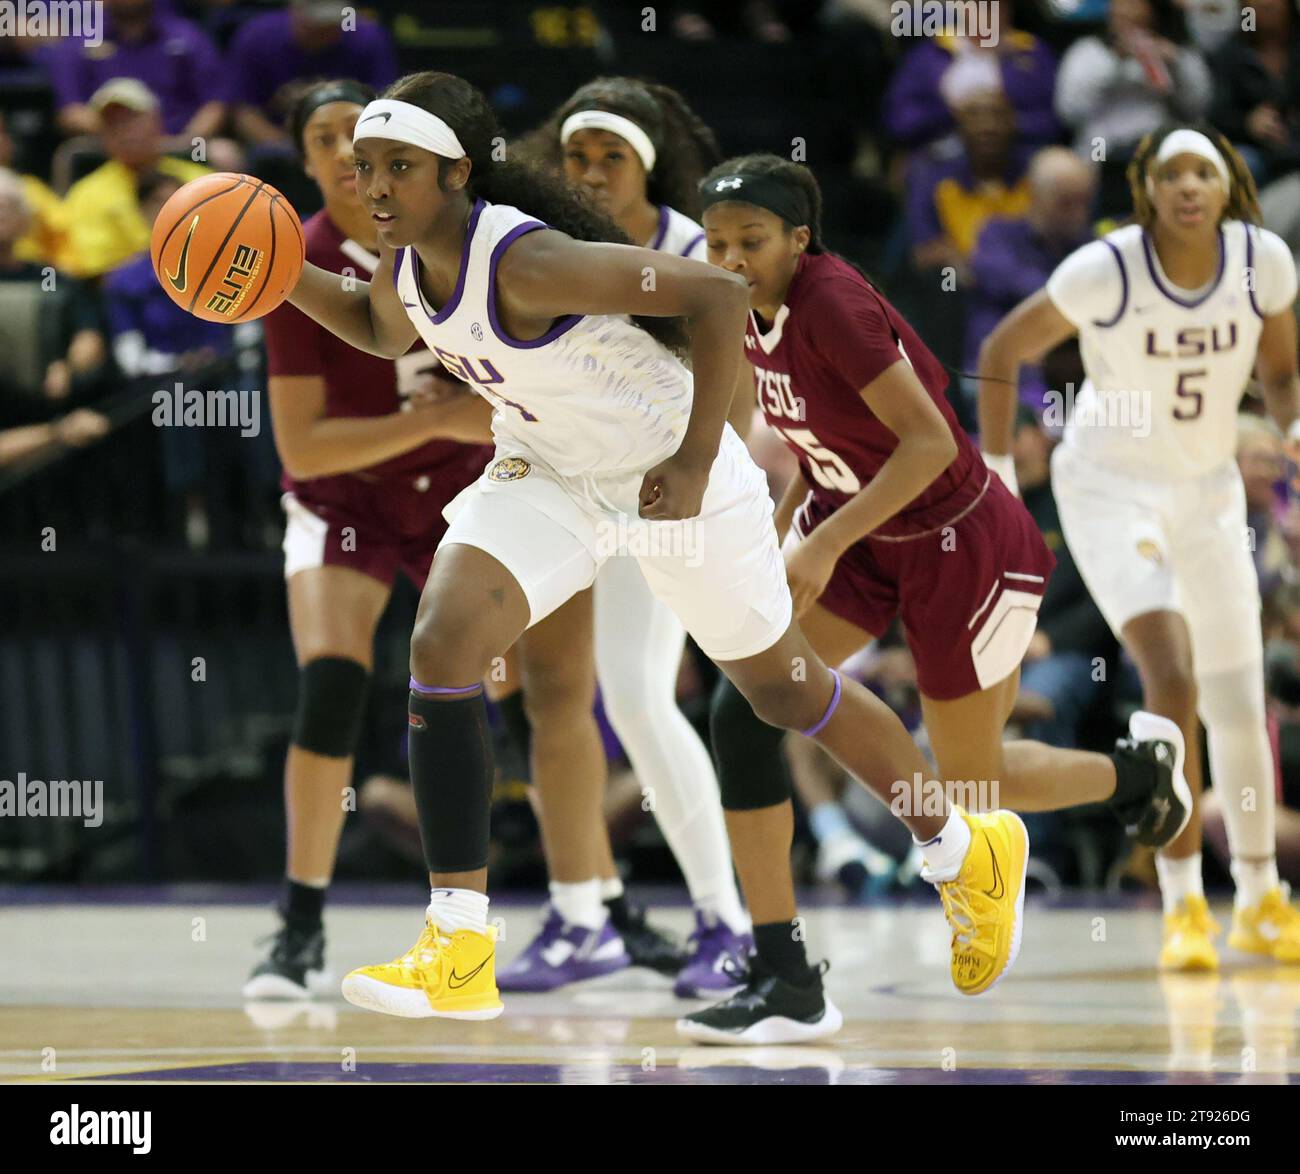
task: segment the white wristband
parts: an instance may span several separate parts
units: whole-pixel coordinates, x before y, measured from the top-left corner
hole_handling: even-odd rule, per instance
[[[1004,485],[1015,495],[1019,497],[1019,489],[1015,469],[1014,457],[1010,454],[992,454],[985,452],[981,454],[987,467],[1001,479]]]

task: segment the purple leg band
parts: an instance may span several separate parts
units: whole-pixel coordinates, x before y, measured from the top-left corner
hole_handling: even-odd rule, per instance
[[[422,684],[411,676],[409,684],[410,689],[426,695],[445,695],[449,696],[473,694],[481,690],[483,685],[477,684],[473,686],[457,688],[433,687]]]
[[[833,715],[840,701],[842,693],[842,684],[840,676],[837,671],[831,669],[834,680],[834,691],[826,709],[820,720],[813,726],[800,732],[804,737],[813,737],[821,731]]]

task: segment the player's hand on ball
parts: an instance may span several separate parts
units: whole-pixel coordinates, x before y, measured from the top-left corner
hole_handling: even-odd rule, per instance
[[[648,471],[644,476],[639,495],[639,515],[646,520],[682,520],[698,516],[707,487],[712,462],[701,462],[678,453]]]
[[[815,534],[794,547],[786,556],[787,578],[792,595],[794,615],[799,618],[820,598],[831,578],[839,557],[838,552],[818,540]]]

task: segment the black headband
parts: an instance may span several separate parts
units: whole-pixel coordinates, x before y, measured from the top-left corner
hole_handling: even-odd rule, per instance
[[[702,181],[699,188],[702,212],[715,204],[730,201],[747,203],[770,211],[793,226],[810,225],[812,212],[808,207],[805,193],[771,176],[763,174],[737,174]]]
[[[374,98],[374,91],[363,83],[349,79],[344,79],[314,86],[294,109],[293,116],[294,139],[298,148],[302,148],[302,137],[306,124],[314,112],[322,106],[336,102],[348,102],[364,107]]]

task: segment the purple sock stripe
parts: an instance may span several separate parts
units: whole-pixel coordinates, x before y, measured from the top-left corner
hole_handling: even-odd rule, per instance
[[[813,737],[821,731],[833,715],[840,701],[842,692],[842,684],[840,676],[837,671],[831,670],[835,681],[833,695],[821,719],[814,726],[800,732],[804,737]]]
[[[481,683],[472,686],[459,688],[431,687],[418,682],[415,678],[411,676],[409,686],[412,690],[428,695],[464,695],[479,692],[482,688]]]

